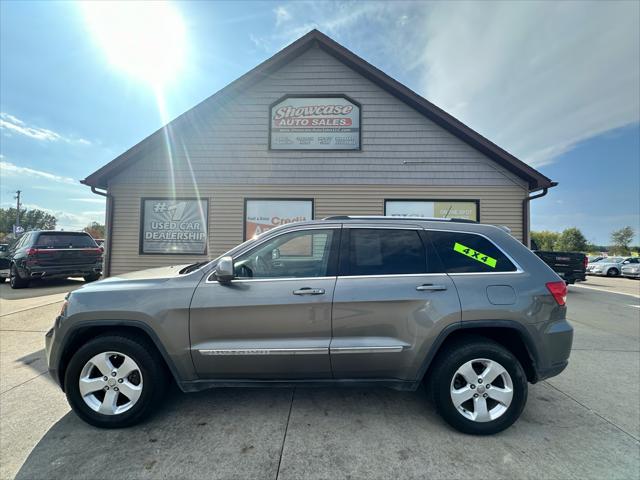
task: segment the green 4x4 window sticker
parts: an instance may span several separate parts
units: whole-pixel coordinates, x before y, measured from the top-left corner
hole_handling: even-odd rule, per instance
[[[495,269],[498,261],[494,258],[477,251],[460,243],[456,242],[453,247],[454,251],[458,252],[488,266]]]

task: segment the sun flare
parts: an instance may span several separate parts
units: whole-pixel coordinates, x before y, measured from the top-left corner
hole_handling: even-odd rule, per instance
[[[112,66],[141,81],[159,89],[176,77],[184,64],[185,48],[185,28],[181,15],[173,5],[167,2],[151,1],[88,1],[81,4],[85,21],[92,35]]]

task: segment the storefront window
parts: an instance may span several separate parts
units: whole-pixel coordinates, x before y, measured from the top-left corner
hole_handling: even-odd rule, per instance
[[[440,218],[452,218],[479,221],[479,200],[385,200],[385,215],[397,217],[417,217]]]
[[[252,238],[264,232],[280,225],[297,222],[313,220],[313,199],[246,199],[245,204],[245,213],[244,236],[245,240]]]

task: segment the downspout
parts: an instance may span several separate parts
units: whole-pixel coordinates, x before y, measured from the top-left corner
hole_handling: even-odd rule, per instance
[[[91,192],[98,195],[105,197],[107,200],[106,210],[107,208],[106,229],[106,236],[105,257],[104,262],[103,277],[107,277],[110,276],[112,241],[113,210],[114,202],[113,196],[107,192],[98,191],[95,186],[91,186]]]
[[[557,186],[559,182],[551,182],[549,187],[544,187],[540,193],[534,195],[528,196],[523,199],[522,216],[523,244],[529,248],[530,248],[530,239],[529,230],[530,224],[529,220],[530,210],[530,201],[539,198],[544,197],[548,193],[548,189]]]

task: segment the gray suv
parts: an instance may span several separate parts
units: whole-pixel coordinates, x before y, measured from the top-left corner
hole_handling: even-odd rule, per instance
[[[69,294],[53,328],[45,335],[49,371],[65,392],[72,409],[86,422],[101,427],[131,426],[146,417],[163,397],[168,381],[174,380],[182,391],[191,392],[213,387],[322,385],[382,386],[413,391],[424,382],[439,413],[454,429],[473,434],[491,434],[505,429],[517,420],[527,400],[527,385],[560,373],[567,366],[574,331],[566,320],[566,285],[543,261],[501,228],[475,223],[404,218],[343,216],[280,226],[242,244],[214,261],[135,272],[90,284]]]

